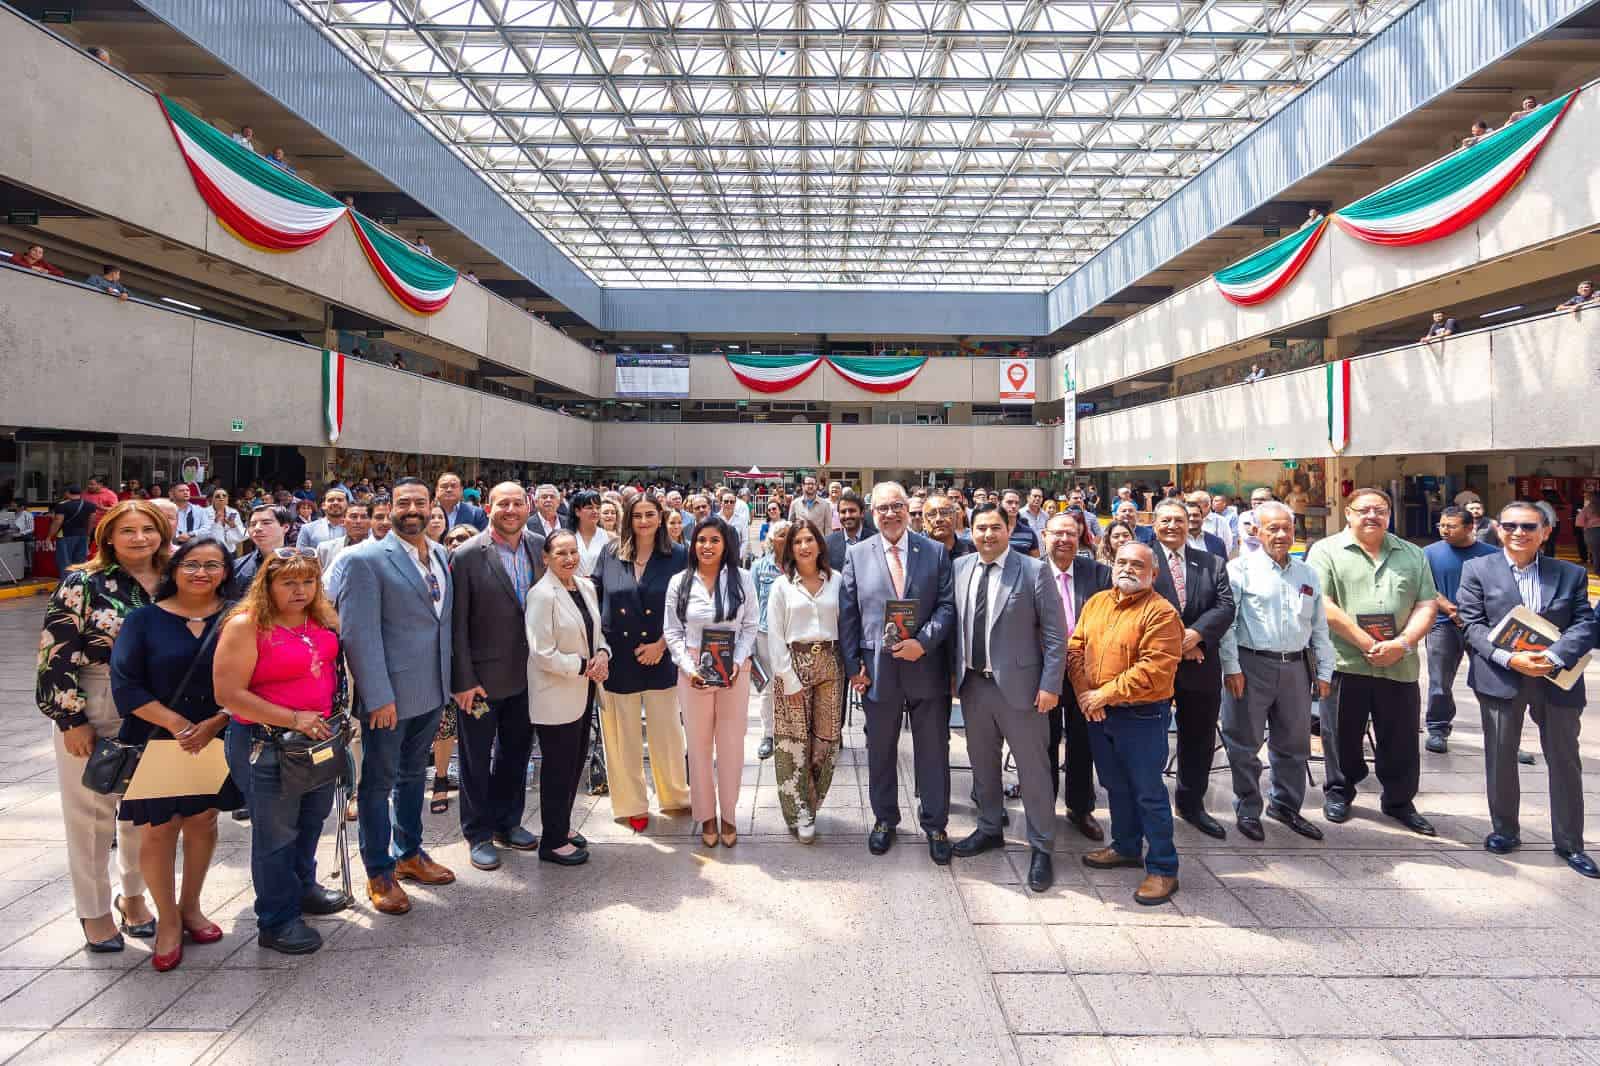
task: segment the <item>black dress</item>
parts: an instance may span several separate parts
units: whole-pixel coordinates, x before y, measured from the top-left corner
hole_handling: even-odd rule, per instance
[[[221,623],[221,610],[208,617],[200,638],[191,633],[186,619],[153,605],[138,609],[125,618],[110,660],[112,695],[124,721],[118,738],[126,744],[143,744],[153,739],[173,740],[171,732],[132,714],[135,709],[151,702],[160,702],[192,722],[201,722],[221,712],[214,697],[212,672],[215,643],[213,639],[175,704],[169,703],[211,627]],[[229,776],[217,794],[122,801],[118,818],[140,824],[163,824],[176,815],[185,817],[217,809],[234,810],[244,806],[243,797]]]

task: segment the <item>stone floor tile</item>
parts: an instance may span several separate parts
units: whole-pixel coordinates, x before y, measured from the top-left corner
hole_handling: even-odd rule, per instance
[[[1494,980],[1482,978],[1417,978],[1407,980],[1416,993],[1449,1020],[1459,1032],[1470,1036],[1523,1037],[1534,1038],[1548,1035],[1551,1027],[1546,1017],[1533,1011],[1502,991]]]
[[[1075,974],[1094,973],[1119,973],[1142,974],[1149,972],[1150,966],[1125,930],[1108,927],[1062,925],[1048,925],[1047,929],[1067,972]]]
[[[1254,916],[1260,925],[1275,928],[1309,926],[1322,927],[1327,925],[1327,921],[1296,889],[1284,887],[1240,887],[1236,884],[1232,889],[1233,894]]]
[[[1324,986],[1332,991],[1346,1006],[1351,1015],[1361,1019],[1364,1032],[1375,1037],[1442,1037],[1455,1035],[1457,1031],[1448,1019],[1416,996],[1409,981],[1383,977],[1327,978]]]
[[[1210,1037],[1281,1037],[1283,1033],[1249,992],[1241,980],[1233,977],[1178,976],[1161,978],[1161,983],[1166,990],[1168,999],[1183,1013],[1192,1032]]]
[[[150,1028],[192,1031],[227,1030],[269,992],[283,986],[272,974],[264,971],[218,971],[222,976],[201,980],[150,1023]]]
[[[190,1066],[198,1061],[220,1038],[217,1032],[146,1031],[137,1034],[106,1060],[103,1066]]]
[[[1173,897],[1172,905],[1194,925],[1236,928],[1250,927],[1262,924],[1253,912],[1248,909],[1234,894],[1226,889],[1194,890],[1183,889]]]
[[[1105,1033],[1123,1035],[1185,1035],[1192,1031],[1187,1017],[1168,997],[1162,984],[1141,975],[1115,974],[1077,975],[1077,983]]]
[[[996,973],[1057,973],[1066,972],[1046,927],[1039,925],[980,925],[974,929],[990,971]]]
[[[1500,1060],[1492,1052],[1498,1041],[1472,1041],[1453,1038],[1438,1039],[1397,1039],[1383,1041],[1385,1051],[1406,1066],[1487,1066]]]
[[[1109,1063],[1112,1058],[1111,1046],[1106,1038],[1098,1036],[1023,1036],[1016,1039],[1022,1066],[1082,1066],[1089,1063]]]
[[[59,970],[44,972],[0,1002],[0,1027],[41,1029],[54,1027],[121,977],[120,973],[103,971],[75,971]]]
[[[1600,1003],[1580,983],[1560,978],[1543,978],[1524,980],[1499,980],[1494,983],[1500,990],[1535,1016],[1544,1018],[1549,1031],[1566,1037],[1585,1038],[1600,1038]]]
[[[188,992],[201,977],[188,971],[188,965],[169,974],[159,975],[143,967],[127,973],[61,1023],[63,1028],[107,1029],[143,1029]]]
[[[1021,885],[1006,885],[981,882],[963,882],[958,885],[960,896],[965,906],[968,920],[975,923],[1029,923],[1037,920],[1030,907],[1030,902]]]
[[[1017,1034],[1099,1034],[1101,1029],[1073,979],[1065,975],[997,975],[994,979],[995,991],[1011,1031]]]
[[[1311,1039],[1298,1039],[1295,1044],[1309,1066],[1399,1066],[1400,1061],[1390,1053],[1386,1045],[1380,1041],[1355,1039],[1341,1040]]]
[[[7,1066],[98,1066],[128,1040],[131,1034],[125,1031],[87,1030],[58,1030],[40,1036],[7,1062]]]
[[[1290,976],[1270,977],[1244,977],[1243,986],[1261,1006],[1273,1023],[1288,1036],[1355,1037],[1369,1032],[1362,1017],[1336,998],[1323,980],[1311,977]]]

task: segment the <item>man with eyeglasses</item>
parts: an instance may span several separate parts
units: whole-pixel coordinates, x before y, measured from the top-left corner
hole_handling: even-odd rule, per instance
[[[1306,560],[1320,577],[1335,657],[1331,696],[1322,703],[1321,727],[1325,761],[1324,814],[1331,823],[1348,821],[1357,786],[1368,774],[1363,745],[1368,721],[1372,723],[1376,773],[1381,786],[1381,811],[1416,833],[1433,837],[1437,831],[1414,807],[1420,780],[1420,663],[1417,649],[1435,620],[1437,589],[1422,549],[1388,531],[1392,505],[1386,492],[1365,486],[1352,492],[1344,512],[1348,528],[1315,543]]]
[[[942,494],[933,494],[926,499],[922,508],[924,529],[923,534],[943,547],[952,561],[976,549],[971,541],[957,535],[955,530],[960,504],[950,497]]]
[[[1457,615],[1465,624],[1470,659],[1468,682],[1479,699],[1483,725],[1486,775],[1492,829],[1483,846],[1492,853],[1504,855],[1520,846],[1518,746],[1526,711],[1537,724],[1548,770],[1551,835],[1556,855],[1582,876],[1600,879],[1600,867],[1583,849],[1584,802],[1578,730],[1587,695],[1581,673],[1569,690],[1552,681],[1559,672],[1578,663],[1596,646],[1597,622],[1588,600],[1586,572],[1580,565],[1542,556],[1540,550],[1552,531],[1542,512],[1534,505],[1520,500],[1504,507],[1499,518],[1504,550],[1468,561],[1462,568]],[[1560,632],[1556,640],[1542,650],[1513,650],[1497,645],[1492,638],[1495,627],[1519,606],[1532,612]]]
[[[405,914],[412,906],[398,879],[438,886],[454,882],[454,873],[432,860],[422,848],[422,810],[425,772],[446,702],[451,699],[453,588],[444,549],[428,540],[425,530],[432,503],[427,485],[415,476],[396,480],[391,497],[391,533],[383,541],[368,540],[340,558],[348,560],[337,601],[348,664],[356,686],[356,708],[362,731],[362,762],[358,792],[361,853],[368,877],[368,899],[381,914]]]
[[[892,847],[900,818],[897,761],[902,717],[908,714],[912,731],[915,778],[920,803],[919,822],[928,838],[930,856],[936,864],[948,865],[952,848],[946,832],[949,801],[949,724],[951,705],[950,663],[945,645],[955,626],[953,572],[949,554],[932,539],[908,531],[909,501],[899,483],[883,482],[874,487],[871,500],[878,533],[850,547],[843,563],[838,627],[845,672],[853,689],[862,694],[867,736],[870,800],[875,820],[868,842],[871,854],[882,855]],[[889,600],[911,600],[910,638],[891,642],[885,628]]]

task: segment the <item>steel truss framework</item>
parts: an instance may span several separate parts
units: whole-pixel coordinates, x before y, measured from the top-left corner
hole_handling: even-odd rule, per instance
[[[372,0],[292,0],[599,283],[631,286],[982,288],[1043,288],[1063,278],[1406,8],[1414,0],[1186,0],[1161,3],[1136,0],[878,0]]]

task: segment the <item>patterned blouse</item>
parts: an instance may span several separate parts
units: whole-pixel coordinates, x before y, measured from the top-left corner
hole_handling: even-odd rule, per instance
[[[114,564],[101,571],[71,570],[54,592],[46,609],[37,661],[36,701],[39,708],[63,732],[86,723],[86,699],[78,681],[79,668],[89,665],[108,666],[114,642],[127,615],[152,602],[142,585],[124,570]]]

